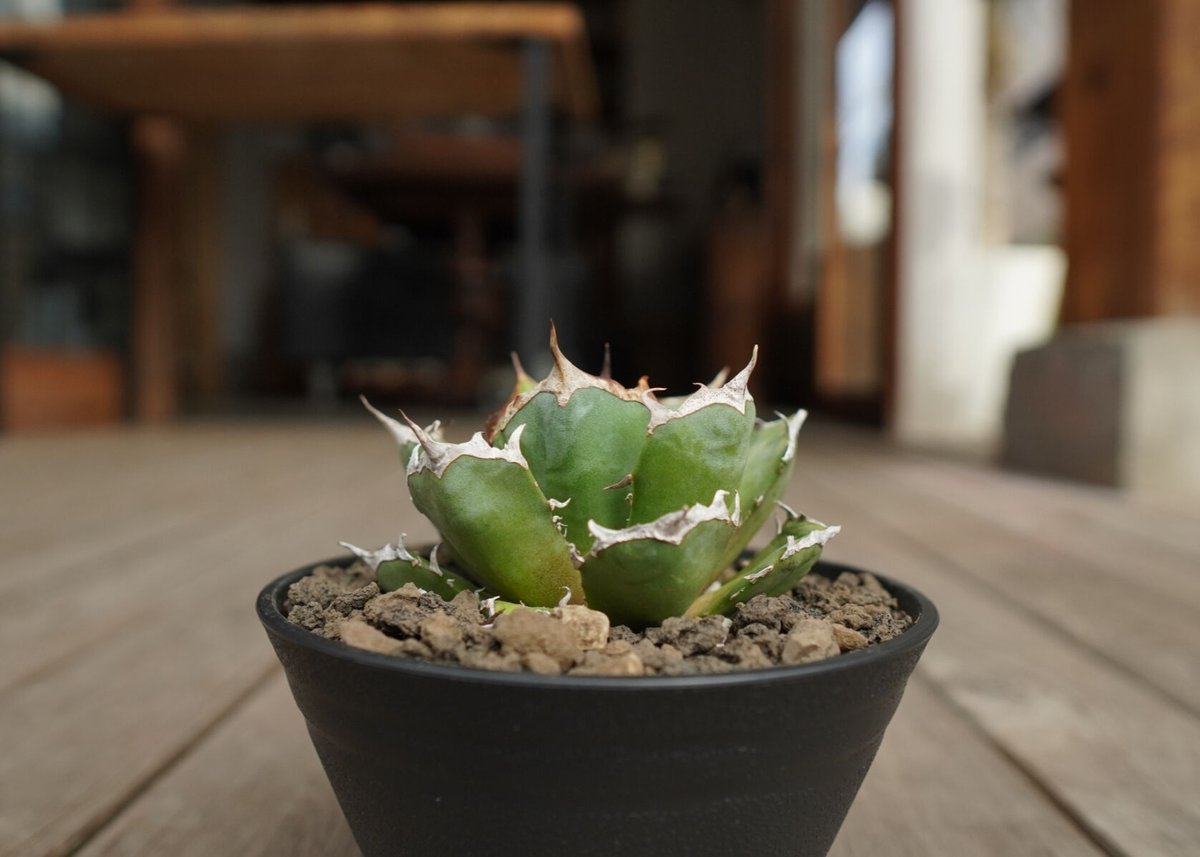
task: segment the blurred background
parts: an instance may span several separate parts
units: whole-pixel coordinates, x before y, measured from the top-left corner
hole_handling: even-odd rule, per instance
[[[755,342],[763,348],[754,390],[760,400],[878,429],[908,445],[999,459],[1016,468],[1109,485],[1200,494],[1200,5],[1188,0],[585,0],[575,3],[197,4],[155,0],[0,0],[0,426],[6,435],[249,415],[341,413],[363,392],[381,403],[486,409],[511,389],[510,350],[535,374],[547,367],[547,320],[554,318],[567,355],[594,372],[611,342],[614,376],[631,385],[641,373],[673,391],[745,362]]]

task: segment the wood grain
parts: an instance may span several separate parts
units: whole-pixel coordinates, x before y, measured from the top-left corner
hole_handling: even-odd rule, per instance
[[[882,462],[869,469],[861,468],[862,454],[823,456],[818,472],[848,492],[870,498],[873,518],[926,543],[930,553],[956,566],[999,599],[1006,600],[1094,649],[1195,712],[1200,713],[1200,624],[1193,620],[1200,608],[1200,579],[1194,563],[1129,547],[1083,528],[1076,539],[1068,527],[1054,526],[1017,529],[1010,525],[1003,505],[982,503],[973,509],[969,499],[920,487],[918,479]]]
[[[219,854],[262,855],[353,855],[358,854],[284,682],[278,677],[142,797],[137,800],[80,853],[83,857],[173,855],[185,857]],[[1010,853],[1028,855],[1095,855],[1101,853],[1038,794],[1029,791],[1023,777],[924,685],[911,686],[832,855],[889,855],[976,854],[980,842],[1003,843]],[[953,756],[940,751],[949,741],[957,749]]]
[[[843,482],[845,467],[832,474],[820,450],[807,449],[798,460],[799,479],[787,496],[796,506],[843,525],[844,531],[827,552],[831,558],[875,568],[919,587],[937,603],[943,623],[923,659],[923,674],[1050,794],[1107,850],[1119,854],[1187,855],[1200,850],[1200,810],[1192,798],[1200,789],[1200,720],[1120,670],[1093,649],[1076,644],[1042,617],[1017,609],[980,584],[963,565],[940,556],[926,532],[901,529],[876,512],[883,504],[870,491],[850,490]],[[1075,609],[1086,612],[1095,605],[1081,602]],[[905,501],[917,508],[919,497]]]
[[[1119,0],[1094,0],[1070,5],[1067,71],[1062,85],[1066,139],[1066,248],[1071,259],[1061,313],[1065,322],[1083,322],[1143,316],[1192,315],[1200,310],[1200,251],[1194,237],[1200,218],[1200,110],[1193,95],[1200,78],[1195,39],[1200,10],[1194,0],[1153,0],[1132,4]]]
[[[119,629],[71,656],[60,656],[51,669],[28,678],[0,696],[0,734],[21,736],[0,758],[0,854],[66,854],[109,819],[136,792],[261,681],[275,662],[249,607],[258,588],[274,574],[339,550],[332,545],[340,536],[370,541],[394,536],[396,516],[392,515],[404,493],[384,437],[379,445],[356,443],[354,434],[325,433],[329,444],[285,432],[259,448],[260,465],[276,460],[275,477],[250,478],[241,485],[247,501],[228,510],[235,524],[224,537],[207,543],[193,538],[147,545],[136,575],[153,569],[152,579],[125,586],[122,567],[97,566],[92,574],[111,573],[116,594],[101,600],[99,621],[125,607],[149,608],[126,617]],[[296,470],[293,458],[306,452],[327,454],[328,466],[313,465],[301,488],[285,475]],[[252,506],[280,512],[255,520]],[[41,621],[54,628],[56,617],[42,613]],[[73,635],[69,621],[59,628],[64,635]],[[342,479],[331,478],[333,468],[343,471]]]
[[[78,353],[8,346],[0,350],[0,429],[6,432],[27,432],[112,425],[120,420],[123,408],[124,388],[121,362],[116,354],[108,352]]]
[[[0,855],[307,854],[357,854],[251,608],[254,593],[272,574],[335,551],[336,538],[378,543],[406,527],[418,541],[432,534],[410,509],[390,439],[359,421],[352,426],[221,426],[0,441],[0,545],[13,547],[0,572]],[[898,453],[877,445],[817,432],[804,439],[789,502],[847,527],[829,553],[908,580],[935,598],[943,619],[834,851],[834,855],[1041,854],[1185,855],[1200,852],[1200,720],[1187,706],[1189,688],[1163,684],[1196,657],[1194,631],[1176,613],[1195,614],[1187,590],[1176,605],[1159,583],[1182,583],[1190,552],[1181,510],[1166,530],[1147,525],[1163,513],[1108,492],[1086,492]],[[1142,572],[1152,585],[1135,599],[1117,587],[1124,540],[1149,559]],[[1170,621],[1142,633],[1118,623],[1113,601],[1149,611],[1156,600]],[[1012,560],[1011,543],[1041,563],[1053,556],[1055,572],[1041,580]],[[1031,594],[997,593],[997,585],[1021,579]],[[1088,623],[1116,628],[1113,642],[1087,633]],[[1089,579],[1103,579],[1100,598],[1078,597]],[[1128,534],[1111,524],[1125,515]]]
[[[360,854],[309,740],[308,734],[282,675],[277,673],[249,702],[117,818],[80,853],[80,857],[174,855],[178,857],[207,857],[218,854],[293,857],[353,857]]]
[[[919,671],[912,679],[878,755],[830,853],[831,857],[929,857],[933,855],[1005,854],[1052,857],[1063,855],[1098,855],[1104,853],[1056,810],[1042,795],[1030,789],[1028,779],[945,703]]]
[[[519,42],[525,39],[544,39],[555,45],[554,101],[561,109],[582,120],[594,116],[598,102],[582,16],[572,4],[457,3],[400,5],[379,4],[243,9],[169,9],[70,16],[59,22],[0,24],[0,53],[92,105],[125,112],[152,113],[207,120],[335,120],[438,117],[475,113],[496,116],[514,116],[521,102]]]

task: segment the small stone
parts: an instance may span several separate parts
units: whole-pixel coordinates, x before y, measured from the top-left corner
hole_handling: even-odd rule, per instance
[[[867,572],[864,572],[859,575],[861,588],[887,601],[894,601],[892,596],[875,576]]]
[[[754,643],[767,657],[773,663],[778,663],[781,657],[784,643],[786,636],[779,632],[757,622],[742,629],[739,639],[745,639]]]
[[[602,651],[606,654],[612,656],[618,656],[633,652],[633,644],[626,640],[614,640],[606,645]]]
[[[833,629],[834,637],[841,652],[853,651],[865,648],[868,644],[867,638],[857,630],[854,630],[840,624],[833,624]]]
[[[553,611],[552,615],[573,632],[577,646],[585,650],[604,648],[608,640],[610,629],[610,621],[607,615],[582,605],[568,604]]]
[[[356,612],[360,612],[369,601],[381,593],[377,584],[373,582],[368,585],[336,597],[330,602],[329,609],[344,616],[348,616]]]
[[[520,608],[496,617],[492,634],[501,645],[502,650],[522,655],[535,651],[543,653],[554,659],[562,669],[567,669],[582,659],[583,653],[576,641],[575,634],[560,621],[543,612],[525,608]]]
[[[752,624],[760,624],[777,631],[781,630],[784,622],[789,620],[789,615],[798,609],[794,600],[787,596],[775,597],[764,595],[757,595],[748,601],[737,605],[733,619],[733,628],[739,629]]]
[[[368,567],[361,563],[356,563],[348,569],[325,565],[319,566],[310,574],[293,583],[289,588],[286,608],[301,604],[317,604],[322,608],[328,607],[334,599],[341,595],[358,589],[372,582],[375,576]]]
[[[645,666],[639,656],[631,651],[619,656],[611,656],[598,651],[589,651],[585,653],[583,662],[570,670],[570,675],[619,677],[623,676],[642,676],[645,672]]]
[[[668,664],[659,671],[664,675],[698,675],[724,673],[734,670],[734,665],[711,655],[698,655]]]
[[[832,621],[852,629],[858,630],[870,628],[875,622],[875,616],[867,607],[857,604],[847,604],[830,613],[830,617]]]
[[[460,663],[468,667],[509,672],[520,672],[523,665],[522,656],[514,652],[497,652],[488,650],[466,649],[460,653]]]
[[[316,632],[323,629],[325,622],[325,610],[316,603],[298,603],[291,607],[287,615],[289,621],[307,630]]]
[[[562,675],[562,669],[558,661],[546,654],[534,651],[520,656],[525,669],[538,674],[549,675]]]
[[[419,640],[415,639],[407,639],[398,641],[399,647],[399,653],[405,655],[428,660],[433,658],[433,652],[428,646]]]
[[[421,623],[429,613],[419,603],[421,592],[413,585],[407,584],[400,589],[378,596],[364,606],[363,615],[367,622],[378,627],[391,630],[401,637],[419,637]]]
[[[447,605],[447,612],[465,625],[477,625],[482,624],[483,618],[480,611],[480,600],[477,593],[470,590],[458,592]]]
[[[744,669],[751,669],[769,667],[774,662],[754,640],[743,637],[739,637],[730,641],[718,651],[721,658]]]
[[[641,635],[635,632],[627,626],[623,625],[611,626],[609,636],[611,641],[625,641],[631,643],[635,643],[642,639]]]
[[[661,646],[656,646],[651,641],[644,639],[633,645],[633,649],[646,666],[656,670],[660,670],[683,659],[683,654],[671,644],[665,644]]]
[[[423,592],[415,583],[408,582],[398,589],[390,593],[398,598],[415,601],[419,600]]]
[[[341,640],[349,645],[365,650],[387,655],[398,654],[401,650],[401,641],[392,638],[360,619],[349,619],[341,623],[339,630]]]
[[[824,619],[805,618],[797,622],[788,634],[784,644],[781,659],[784,664],[797,664],[817,661],[839,654],[840,650],[834,635],[833,623]]]
[[[731,623],[729,619],[719,616],[707,616],[702,618],[682,617],[671,617],[666,619],[661,627],[647,629],[646,638],[656,644],[670,644],[687,656],[709,653],[726,641]]]
[[[458,622],[448,614],[436,613],[422,620],[419,627],[420,638],[434,653],[445,654],[452,651],[463,642],[463,632]]]

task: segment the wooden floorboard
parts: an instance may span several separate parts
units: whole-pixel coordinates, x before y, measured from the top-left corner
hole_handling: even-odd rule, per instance
[[[1115,854],[1189,855],[1200,851],[1200,809],[1193,797],[1200,792],[1200,719],[1132,677],[1091,648],[1076,643],[1043,620],[998,598],[960,565],[941,556],[925,533],[896,527],[863,495],[828,473],[820,450],[801,452],[799,477],[788,497],[799,507],[845,527],[828,551],[828,556],[894,575],[924,590],[937,603],[943,621],[922,662],[923,673],[1046,791],[1055,795],[1078,823]]]
[[[831,852],[831,857],[924,857],[942,855],[1099,855],[1104,853],[1039,791],[1030,788],[1027,778],[931,689],[918,672],[907,688],[902,705],[888,730],[880,751]]]
[[[6,556],[0,580],[0,855],[87,854],[351,855],[356,852],[252,609],[253,595],[270,576],[337,551],[336,539],[379,544],[405,527],[420,541],[433,533],[412,511],[390,441],[367,422],[344,426],[207,426],[0,442],[0,545]],[[933,641],[833,852],[837,855],[1189,855],[1200,853],[1200,719],[1194,714],[1200,645],[1195,565],[1186,509],[1169,511],[1116,494],[1039,482],[897,452],[857,438],[816,433],[803,440],[791,503],[846,526],[829,555],[879,568],[924,588],[942,609],[943,626]],[[1140,557],[1143,586],[1130,592],[1125,569]]]
[[[1200,625],[1194,618],[1200,613],[1200,562],[1188,566],[1145,546],[1135,556],[1125,556],[1119,539],[1062,526],[1036,532],[1011,524],[1004,505],[994,503],[988,511],[985,495],[974,501],[959,494],[950,497],[921,488],[914,476],[890,470],[881,462],[864,469],[864,456],[847,453],[822,456],[812,469],[828,484],[836,484],[846,495],[861,499],[875,520],[924,541],[932,552],[990,588],[997,598],[1006,599],[1097,650],[1194,712],[1200,712]]]
[[[96,565],[91,573],[112,581],[108,616],[125,604],[146,610],[71,658],[58,651],[48,670],[35,672],[0,696],[0,734],[21,737],[0,756],[0,854],[65,854],[101,825],[171,758],[222,715],[231,703],[254,686],[275,661],[251,610],[255,593],[271,577],[307,561],[337,553],[337,537],[381,541],[393,533],[406,502],[402,480],[376,466],[380,454],[389,465],[387,445],[364,444],[365,432],[335,433],[313,438],[283,433],[267,437],[257,457],[281,464],[271,478],[246,479],[243,501],[231,505],[223,538],[165,541],[136,560],[136,567]],[[60,624],[54,614],[43,614],[38,635],[59,633],[76,645],[78,625],[69,610]],[[298,471],[290,443],[313,456],[306,483],[298,485],[290,476]],[[17,649],[19,663],[37,662],[37,649]],[[348,496],[358,497],[363,506],[346,502]]]
[[[210,857],[214,855],[278,855],[282,857],[351,857],[360,853],[342,816],[281,673],[276,675],[248,704],[224,723],[200,746],[130,806],[80,852],[80,857],[159,857]]]
[[[123,813],[81,853],[81,857],[108,855],[201,857],[217,854],[349,857],[358,854],[283,681],[278,679]],[[923,685],[914,684],[893,723],[867,783],[832,853],[836,857],[856,855],[948,855],[1005,852],[980,850],[980,843],[992,843],[1012,854],[1081,857],[1102,853],[1036,791],[1031,791],[1020,772],[976,735]],[[953,757],[939,750],[949,741],[957,749]],[[912,788],[914,779],[930,787]]]
[[[312,440],[306,445],[285,444],[265,455],[260,449],[253,460],[240,461],[238,479],[221,481],[206,490],[201,482],[191,485],[184,495],[167,500],[154,495],[129,510],[140,525],[130,529],[137,535],[113,541],[56,543],[45,551],[45,562],[28,562],[15,572],[0,601],[0,647],[16,653],[0,664],[0,696],[8,684],[77,648],[82,640],[96,640],[106,632],[116,633],[127,623],[173,596],[173,588],[163,583],[184,582],[221,564],[270,533],[278,533],[296,517],[296,494],[310,501],[315,486],[330,493],[350,494],[372,471],[366,456],[352,469],[345,455]],[[155,506],[169,506],[176,523],[165,535],[142,531],[143,514]],[[330,539],[317,556],[338,553],[336,542]],[[404,498],[399,491],[392,503],[400,507]]]

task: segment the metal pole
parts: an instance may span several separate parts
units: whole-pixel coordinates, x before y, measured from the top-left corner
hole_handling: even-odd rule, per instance
[[[519,197],[519,256],[516,289],[516,347],[526,366],[537,376],[548,370],[549,356],[546,347],[552,300],[552,264],[549,249],[549,185],[552,133],[552,115],[550,95],[551,60],[549,46],[544,40],[529,40],[524,43],[522,52],[523,74],[523,97],[521,127],[523,142]]]

